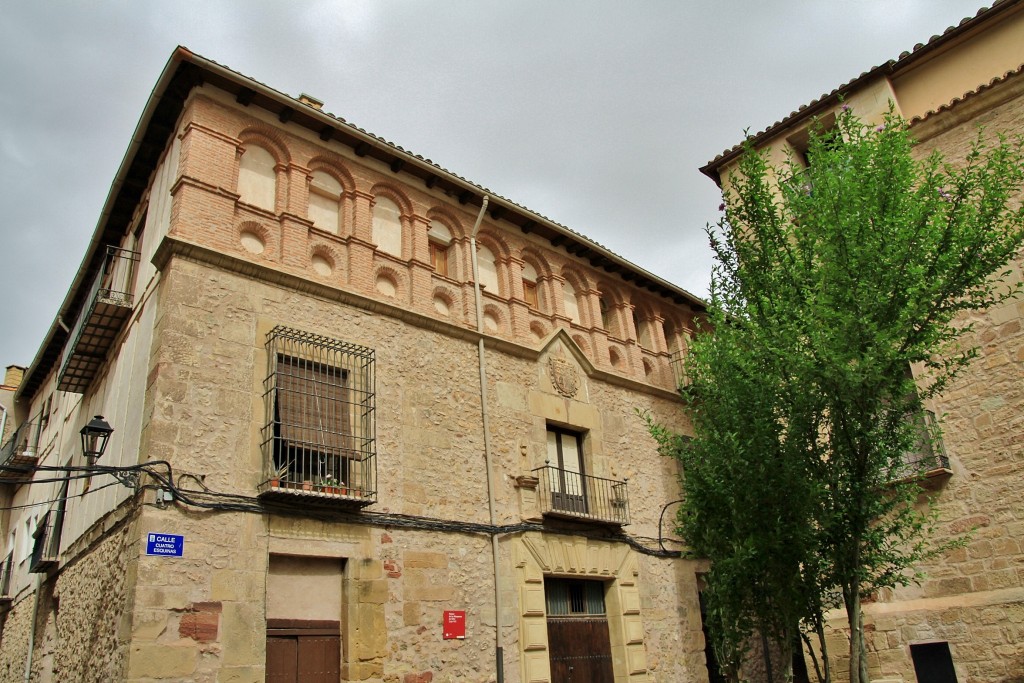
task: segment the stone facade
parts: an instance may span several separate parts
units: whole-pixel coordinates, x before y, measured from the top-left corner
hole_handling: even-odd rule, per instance
[[[636,268],[590,241],[347,124],[181,49],[172,57],[140,129],[143,142],[127,160],[129,180],[112,189],[110,220],[100,226],[87,262],[99,268],[104,242],[141,256],[114,305],[131,305],[119,329],[103,340],[105,359],[91,378],[71,387],[63,358],[76,359],[80,337],[51,330],[19,393],[22,422],[41,424],[42,447],[19,456],[73,473],[65,493],[41,471],[7,491],[6,500],[51,510],[49,517],[14,514],[4,528],[13,562],[12,598],[0,637],[0,677],[20,681],[29,662],[32,680],[262,682],[279,640],[337,636],[338,681],[497,681],[499,645],[504,681],[550,682],[554,645],[547,636],[549,579],[597,582],[604,598],[605,641],[616,682],[707,680],[697,592],[698,563],[681,558],[661,511],[679,497],[675,464],[660,457],[639,413],[687,432],[674,366],[704,305],[697,298]],[[372,472],[357,491],[307,479],[279,487],[282,419],[268,334],[280,327],[374,352],[373,371],[363,388],[372,401]],[[570,506],[553,501],[576,471],[551,460],[554,429],[581,448],[587,493],[576,492]],[[77,454],[78,431],[91,415],[106,415],[116,430],[99,464]],[[154,533],[184,536],[182,558],[146,554],[147,539]],[[87,322],[86,276],[74,285],[62,318]],[[442,639],[443,611],[465,611],[466,639]],[[482,327],[479,333],[471,249],[479,244]],[[124,487],[98,464],[144,471]],[[56,557],[40,541],[62,532]]]
[[[915,681],[913,651],[920,645],[947,643],[958,680],[977,682],[1022,680],[1024,671],[1024,493],[1019,485],[1024,468],[1024,444],[1020,429],[1024,415],[1024,302],[1018,297],[971,317],[975,329],[964,341],[981,349],[978,359],[930,408],[940,419],[949,471],[937,471],[922,496],[934,500],[939,517],[934,541],[940,543],[970,532],[966,547],[950,551],[919,566],[925,577],[917,584],[880,593],[864,609],[871,676],[884,681]],[[815,116],[825,118],[840,105],[839,96],[868,120],[882,115],[890,101],[911,124],[918,159],[939,150],[950,163],[961,164],[982,129],[987,136],[1024,134],[1024,53],[1024,4],[1007,1],[900,59],[893,67],[882,67],[823,98],[821,102],[755,136],[758,145],[778,161]],[[829,642],[835,670],[847,671],[849,645],[845,614],[834,614]],[[735,160],[735,152],[728,152],[703,170],[725,183]],[[1015,259],[1007,282],[1021,282],[1023,258]]]

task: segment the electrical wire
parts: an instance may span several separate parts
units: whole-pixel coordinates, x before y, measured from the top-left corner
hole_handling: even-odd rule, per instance
[[[140,484],[139,489],[163,488],[171,492],[175,503],[204,510],[261,514],[271,513],[347,523],[427,531],[441,531],[490,536],[536,531],[564,535],[583,536],[590,539],[625,543],[638,552],[649,556],[665,558],[679,558],[683,553],[665,548],[659,536],[659,548],[650,548],[641,539],[625,533],[591,528],[554,528],[535,523],[520,523],[500,525],[362,510],[358,512],[324,507],[307,507],[300,510],[293,506],[251,496],[213,491],[198,476],[188,473],[179,474],[176,482],[171,464],[163,459],[129,466],[90,465],[86,466],[39,466],[36,471],[69,472],[69,477],[27,481],[21,484],[32,483],[60,482],[105,474],[119,476],[119,480],[68,498],[80,497],[107,487],[125,483],[121,478],[133,474],[146,474],[157,484]],[[195,480],[203,489],[185,488],[179,485],[186,477]],[[17,507],[31,507],[56,501],[46,501]]]

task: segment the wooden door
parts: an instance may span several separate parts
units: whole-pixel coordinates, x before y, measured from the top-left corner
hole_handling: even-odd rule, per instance
[[[599,616],[587,617],[549,617],[547,622],[551,679],[551,683],[614,683],[614,677],[607,618]]]
[[[340,676],[341,645],[338,622],[303,622],[291,620],[268,620],[267,639],[266,683],[338,683]]]
[[[604,598],[605,586],[604,582],[573,579],[550,578],[545,580],[545,594],[551,683],[613,683],[614,679],[608,624]]]

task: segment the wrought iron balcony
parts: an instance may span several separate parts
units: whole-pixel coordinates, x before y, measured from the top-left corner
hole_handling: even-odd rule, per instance
[[[951,473],[949,459],[946,453],[941,439],[935,436],[936,421],[933,411],[923,410],[907,416],[917,429],[919,436],[914,448],[904,453],[902,462],[893,480],[920,480],[925,487],[941,484]]]
[[[63,511],[50,510],[41,519],[34,535],[35,540],[29,568],[30,573],[45,573],[58,565],[59,555],[63,517]]]
[[[318,502],[345,507],[362,507],[375,502],[375,457],[371,454],[362,454],[353,450],[330,450],[303,448],[281,443],[275,459],[280,465],[276,467],[271,463],[265,479],[258,488],[260,497],[285,502],[291,501]]]
[[[686,354],[681,349],[671,352],[669,360],[673,373],[677,387],[681,388],[689,385],[690,381],[687,375],[684,363]]]
[[[104,262],[92,285],[86,298],[83,310],[70,333],[58,375],[58,389],[73,393],[83,393],[95,377],[117,335],[132,311],[134,276],[140,253],[108,246]]]
[[[586,475],[548,465],[532,470],[539,481],[538,491],[541,511],[546,516],[592,521],[624,526],[629,524],[629,505],[626,482]]]
[[[38,461],[39,456],[41,432],[44,425],[42,415],[38,416],[19,425],[8,441],[0,449],[0,478],[7,482],[18,482],[30,479]]]

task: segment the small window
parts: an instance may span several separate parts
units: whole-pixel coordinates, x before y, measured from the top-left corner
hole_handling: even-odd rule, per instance
[[[265,149],[256,145],[248,145],[241,158],[240,163],[238,183],[238,193],[242,202],[270,211],[275,210],[276,198],[276,162],[273,156]]]
[[[340,203],[342,192],[342,188],[340,184],[334,177],[323,171],[314,171],[310,183],[309,194],[308,217],[313,223],[315,228],[338,234],[340,230]]]
[[[603,582],[590,580],[547,578],[545,582],[545,598],[548,617],[597,616],[606,615],[605,594],[605,587]]]
[[[957,678],[948,642],[935,642],[931,643],[911,644],[910,649],[917,680],[921,683],[957,683]]]
[[[522,280],[524,295],[524,299],[531,308],[539,310],[540,306],[537,282],[538,278],[536,270],[530,263],[524,263],[522,270]]]
[[[451,240],[451,233],[445,225],[435,220],[431,221],[428,233],[428,245],[431,264],[437,274],[445,277],[449,277],[449,255]]]
[[[372,231],[372,239],[380,250],[393,256],[402,257],[402,239],[401,210],[395,202],[385,197],[377,196],[373,208]]]

